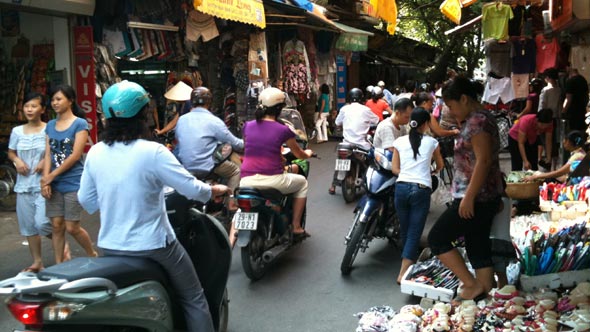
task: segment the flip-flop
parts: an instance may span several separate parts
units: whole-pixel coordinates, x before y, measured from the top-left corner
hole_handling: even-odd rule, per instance
[[[310,237],[311,235],[305,231],[304,232],[298,233],[293,233],[294,240],[295,239],[304,239]]]
[[[20,272],[27,272],[36,273],[40,272],[43,268],[36,268],[32,267],[28,267],[24,269]]]
[[[336,190],[335,191],[335,187],[334,189],[330,188],[328,192],[330,195],[334,195]]]

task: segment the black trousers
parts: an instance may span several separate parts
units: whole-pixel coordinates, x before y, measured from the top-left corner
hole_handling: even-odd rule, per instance
[[[521,171],[523,168],[523,160],[519,151],[518,142],[509,136],[509,146],[508,146],[511,157],[511,171]],[[529,162],[530,162],[532,170],[538,170],[538,141],[536,141],[532,144],[529,144],[527,140],[525,143],[525,153]]]

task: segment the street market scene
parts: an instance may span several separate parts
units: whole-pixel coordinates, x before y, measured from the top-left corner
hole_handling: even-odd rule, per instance
[[[511,332],[590,332],[590,41],[590,0],[0,0],[0,331],[199,331]]]

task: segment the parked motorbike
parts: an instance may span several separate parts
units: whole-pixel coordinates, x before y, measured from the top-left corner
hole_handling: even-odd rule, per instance
[[[342,142],[337,145],[337,157],[335,166],[335,170],[338,171],[336,185],[341,186],[343,198],[348,203],[353,202],[362,189],[363,181],[363,175],[366,170],[366,158],[368,151],[354,144]]]
[[[293,199],[292,195],[284,195],[278,190],[270,188],[241,187],[236,189],[234,196],[239,207],[239,211],[234,215],[234,226],[238,231],[237,245],[241,248],[241,254],[242,266],[246,275],[253,281],[261,279],[271,264],[288,250],[302,241],[292,233],[292,207]],[[297,140],[302,148],[307,148],[307,137],[301,116],[296,109],[284,109],[279,118],[297,134]],[[284,156],[288,165],[297,165],[298,172],[307,178],[309,170],[309,161],[296,159],[292,153],[286,149]],[[306,212],[304,210],[301,223],[305,228]]]
[[[23,324],[26,331],[171,331],[187,329],[184,316],[165,273],[158,264],[146,258],[128,257],[100,257],[96,258],[79,258],[47,268],[38,273],[22,272],[11,278],[0,282],[0,296],[8,297],[5,303],[14,317]],[[184,246],[191,258],[203,287],[216,331],[226,331],[228,320],[228,296],[226,287],[231,261],[231,250],[226,232],[217,220],[191,207],[193,203],[171,189],[166,195],[166,205],[169,218],[180,243]]]
[[[341,274],[346,275],[350,274],[353,263],[359,251],[365,252],[370,242],[375,238],[383,238],[398,244],[400,228],[394,204],[394,196],[396,177],[391,170],[391,164],[392,152],[384,149],[371,149],[367,156],[369,166],[366,173],[365,194],[359,201],[354,211],[355,215],[353,222],[345,238],[346,249],[341,265]]]
[[[14,191],[14,187],[16,183],[17,175],[16,169],[14,165],[8,158],[8,143],[2,143],[0,146],[0,209],[11,211],[14,211],[16,207],[16,199]]]

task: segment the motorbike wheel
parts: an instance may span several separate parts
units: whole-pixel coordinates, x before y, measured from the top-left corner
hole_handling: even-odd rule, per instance
[[[258,231],[253,233],[252,237],[247,245],[241,249],[241,256],[242,266],[247,277],[253,281],[261,279],[264,275],[266,271],[266,265],[264,262],[262,257],[264,252],[264,239]]]
[[[0,209],[6,211],[16,211],[16,196],[13,191],[14,186],[16,182],[17,174],[15,168],[8,165],[0,165],[0,205]]]
[[[219,327],[217,331],[218,332],[227,332],[229,315],[229,301],[227,288],[226,288],[220,305],[219,312]]]
[[[355,175],[356,173],[353,166],[349,172],[347,172],[346,176],[342,181],[342,194],[344,199],[346,203],[350,203],[354,201],[356,198],[356,190]]]
[[[352,269],[352,265],[360,248],[363,236],[368,223],[362,223],[359,221],[360,213],[357,213],[353,231],[352,230],[351,238],[348,243],[345,252],[341,265],[341,275],[349,275]]]

